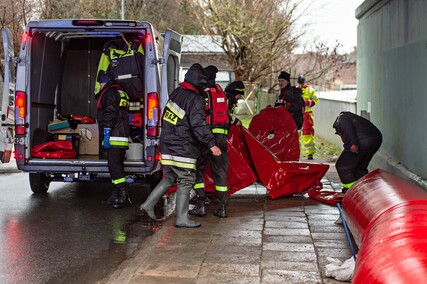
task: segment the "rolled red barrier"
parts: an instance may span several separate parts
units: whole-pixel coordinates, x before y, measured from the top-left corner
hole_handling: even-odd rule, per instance
[[[348,190],[343,199],[343,211],[348,226],[359,248],[353,279],[352,283],[421,283],[427,279],[427,191],[397,176],[382,170],[375,170],[358,181]]]
[[[406,203],[395,206],[384,212],[370,227],[364,236],[360,250],[359,250],[352,283],[417,283],[424,283],[427,279],[427,200],[421,200],[417,201],[410,201]]]
[[[413,184],[397,176],[382,170],[378,169],[369,173],[358,181],[348,190],[343,199],[342,207],[349,228],[352,233],[358,247],[360,247],[363,234],[369,224],[390,208],[396,205],[410,201],[417,200],[427,200],[427,192]]]

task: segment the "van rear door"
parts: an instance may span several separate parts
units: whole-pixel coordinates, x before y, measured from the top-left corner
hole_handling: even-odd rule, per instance
[[[183,40],[183,36],[176,32],[170,29],[167,29],[164,36],[163,57],[164,60],[162,68],[162,90],[160,106],[161,109],[164,109],[169,95],[178,85],[179,81],[179,72],[181,53],[181,48]]]
[[[0,161],[3,163],[9,163],[13,150],[14,124],[14,102],[15,80],[15,63],[13,62],[14,54],[13,40],[11,33],[7,28],[3,28],[1,32],[4,50],[4,81],[1,107],[0,112]]]

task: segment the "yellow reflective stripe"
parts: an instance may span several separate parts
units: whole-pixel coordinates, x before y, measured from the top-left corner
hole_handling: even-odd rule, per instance
[[[343,184],[343,187],[348,189],[349,188],[356,182],[350,182],[352,183]]]
[[[182,120],[186,113],[185,110],[181,109],[177,104],[171,101],[169,101],[166,106],[170,109],[170,111],[180,118]]]
[[[119,178],[119,179],[112,180],[112,183],[116,185],[121,183],[125,183],[126,182],[126,178],[124,176],[123,178]]]
[[[170,155],[166,154],[162,154],[161,157],[162,161],[163,159],[168,160],[172,160],[174,161],[187,163],[196,164],[196,162],[197,160],[193,158],[189,158],[177,156]]]
[[[176,166],[178,167],[192,169],[196,169],[196,159],[176,156],[164,154],[162,154],[161,157],[161,164],[164,165]]]
[[[217,133],[221,134],[228,135],[228,130],[220,128],[213,128],[212,131],[212,133]]]
[[[241,88],[241,89],[236,88],[236,89],[233,90],[240,91],[244,92],[245,90],[245,88]]]
[[[195,190],[198,189],[204,188],[205,187],[204,183],[196,183],[193,187]]]
[[[189,164],[175,161],[169,160],[161,160],[161,164],[164,165],[180,167],[181,168],[196,169],[196,164]]]
[[[109,142],[110,140],[110,145],[115,146],[121,146],[125,147],[128,146],[129,143],[129,139],[126,137],[121,137],[111,136]]]
[[[226,186],[215,186],[216,191],[219,191],[224,192],[228,191],[228,187]]]

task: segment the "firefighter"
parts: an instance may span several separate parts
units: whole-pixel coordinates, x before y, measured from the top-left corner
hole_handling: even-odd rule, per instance
[[[143,211],[153,220],[158,220],[154,212],[154,207],[167,190],[178,182],[178,188],[176,194],[176,227],[198,227],[202,224],[188,218],[188,213],[190,192],[195,182],[196,161],[201,152],[201,145],[208,148],[214,156],[221,156],[221,151],[215,144],[215,140],[210,128],[206,123],[205,114],[205,110],[204,89],[207,83],[207,73],[199,63],[193,64],[185,75],[184,82],[170,94],[169,99],[166,105],[162,119],[162,129],[160,140],[161,162],[163,166],[163,172],[164,176],[160,183],[155,187],[146,200],[139,208]]]
[[[382,142],[382,135],[379,129],[370,121],[358,115],[348,112],[341,112],[335,121],[333,127],[342,140],[344,149],[335,164],[338,174],[343,185],[343,194],[359,179],[368,173],[368,166],[371,160],[380,147]]]
[[[290,74],[282,70],[278,77],[278,81],[280,89],[280,93],[278,98],[275,103],[274,107],[282,106],[286,108],[293,118],[296,124],[298,130],[298,134],[300,134],[303,123],[303,117],[304,101],[302,97],[301,89],[295,87],[290,84]]]
[[[243,98],[245,90],[245,86],[243,82],[239,80],[236,80],[231,83],[225,88],[225,92],[227,97],[228,105],[228,109],[230,117],[230,123],[234,125],[241,125],[241,121],[237,118],[234,112],[234,111],[237,106],[238,100],[242,98]]]
[[[310,86],[306,84],[305,77],[299,75],[297,87],[302,89],[302,96],[304,100],[305,105],[305,109],[303,115],[302,135],[303,143],[307,157],[307,159],[312,160],[315,153],[316,152],[314,136],[314,115],[312,109],[318,102],[318,97],[317,97],[315,89]]]
[[[219,205],[217,209],[213,214],[218,217],[223,218],[227,217],[226,205],[228,188],[227,183],[228,160],[227,145],[227,137],[229,129],[229,118],[227,98],[221,87],[215,83],[216,75],[218,71],[217,67],[210,65],[205,68],[208,75],[208,81],[205,99],[206,103],[206,120],[215,138],[216,144],[221,150],[222,154],[218,157],[211,154],[208,148],[202,148],[202,153],[197,160],[196,181],[194,188],[196,195],[196,203],[194,208],[188,212],[190,215],[194,215],[202,217],[206,215],[205,205],[206,193],[205,195],[204,172],[208,161],[211,166],[213,179],[215,184],[215,189],[216,195]]]
[[[129,141],[129,132],[128,115],[129,101],[128,90],[127,86],[110,81],[103,88],[97,96],[98,101],[97,106],[97,116],[102,144],[102,146],[107,152],[108,168],[114,187],[111,195],[104,203],[111,205],[114,208],[120,208],[129,205],[129,201],[127,187],[126,179],[124,171],[124,160]]]
[[[105,43],[101,56],[99,60],[94,93],[98,94],[105,84],[111,80],[116,80],[116,82],[121,82],[126,83],[129,89],[129,96],[134,97],[141,97],[144,88],[142,79],[143,69],[142,71],[144,50],[138,37],[131,38],[127,35],[128,39],[121,33],[121,38],[112,40]],[[118,79],[123,77],[127,79]]]

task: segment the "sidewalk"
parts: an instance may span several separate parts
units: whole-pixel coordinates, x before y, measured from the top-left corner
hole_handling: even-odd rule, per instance
[[[304,195],[272,200],[265,197],[265,188],[259,185],[249,187],[232,196],[228,206],[228,218],[220,219],[212,215],[216,204],[207,205],[208,216],[200,219],[202,227],[193,229],[179,229],[174,227],[174,216],[167,219],[159,231],[142,241],[133,256],[121,264],[117,270],[102,283],[274,283],[342,283],[330,278],[325,278],[325,267],[328,262],[327,257],[337,258],[343,261],[352,256],[343,226],[333,223],[340,216],[336,207],[321,203]],[[325,188],[340,190],[341,186],[333,161],[322,160],[314,161],[330,164],[330,169],[322,181]]]
[[[18,170],[15,159],[12,156],[9,163],[6,163],[4,164],[0,162],[0,174],[5,173],[16,173],[21,171],[19,170]]]

